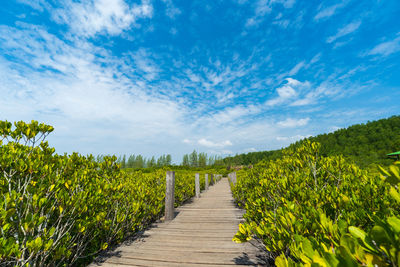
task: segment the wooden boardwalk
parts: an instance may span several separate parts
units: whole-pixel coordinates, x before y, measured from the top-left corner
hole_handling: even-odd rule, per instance
[[[194,199],[189,203],[182,206],[176,210],[176,217],[171,221],[157,223],[131,244],[127,245],[122,245],[112,252],[113,256],[109,257],[102,263],[92,263],[90,267],[101,266],[107,267],[116,266],[191,266],[265,266],[264,253],[250,243],[238,244],[231,240],[238,229],[238,225],[242,220],[243,211],[235,206],[227,179],[223,179],[202,193],[200,199]]]

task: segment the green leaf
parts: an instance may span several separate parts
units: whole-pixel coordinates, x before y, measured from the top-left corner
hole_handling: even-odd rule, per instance
[[[48,251],[51,247],[53,244],[54,240],[52,239],[50,239],[45,245],[45,251]]]
[[[34,240],[35,247],[38,249],[40,249],[40,248],[42,245],[42,240],[40,236],[38,237]]]
[[[362,230],[356,227],[352,226],[351,225],[348,229],[351,235],[352,235],[357,238],[359,238],[363,241],[365,240],[366,236],[366,235],[365,231]]]
[[[395,233],[400,234],[400,218],[398,217],[392,216],[387,219],[388,224],[391,226]]]
[[[400,193],[393,187],[391,187],[389,191],[389,193],[396,201],[400,202]]]
[[[278,267],[289,267],[289,265],[287,259],[284,254],[282,254],[276,258],[275,261],[275,265]]]
[[[398,167],[394,165],[390,165],[389,168],[390,172],[399,180],[400,180],[400,176],[399,172]]]
[[[323,257],[328,264],[329,267],[334,267],[339,266],[339,262],[340,263],[335,254],[330,253],[326,252],[324,252],[323,255]]]
[[[387,233],[383,227],[377,225],[373,227],[370,233],[372,239],[379,245],[386,244],[390,244],[390,239]]]

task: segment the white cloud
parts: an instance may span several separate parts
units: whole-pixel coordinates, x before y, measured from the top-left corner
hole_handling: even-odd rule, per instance
[[[220,142],[215,142],[208,140],[204,138],[198,140],[198,144],[206,147],[213,148],[223,148],[228,146],[232,146],[233,145],[231,141],[227,140]]]
[[[19,2],[23,4],[28,5],[34,9],[37,10],[41,12],[45,9],[49,8],[49,4],[44,0],[16,0]]]
[[[126,54],[133,58],[133,64],[135,64],[138,70],[139,71],[143,72],[145,78],[150,81],[153,80],[158,77],[158,73],[162,71],[160,69],[152,58],[152,53],[142,48],[139,49],[139,50],[134,53],[132,53]]]
[[[148,0],[143,0],[141,4],[129,6],[124,0],[91,0],[82,2],[82,3],[70,0],[65,3],[65,8],[54,11],[53,15],[53,19],[59,23],[67,23],[73,32],[79,35],[90,37],[100,33],[101,34],[117,35],[128,29],[139,19],[148,18],[152,17],[153,12],[153,8]]]
[[[330,43],[334,42],[337,39],[352,33],[356,31],[360,26],[361,25],[361,21],[354,21],[350,23],[339,29],[337,33],[334,35],[327,38],[327,42]]]
[[[186,144],[191,144],[192,142],[188,139],[184,139],[182,142]]]
[[[232,93],[222,92],[218,92],[217,91],[216,96],[218,100],[218,103],[224,103],[230,101],[232,99],[234,99],[235,95]]]
[[[79,142],[72,143],[64,142],[58,146],[61,152],[74,150],[84,153],[95,153],[97,148],[91,148],[89,143],[95,140],[104,142],[103,149],[109,144],[110,137],[118,135],[120,139],[140,147],[150,140],[161,142],[171,136],[178,138],[188,131],[181,125],[185,120],[182,115],[187,112],[181,104],[149,92],[147,82],[138,83],[140,76],[130,80],[126,72],[122,72],[118,69],[132,69],[132,66],[125,66],[125,62],[114,59],[107,51],[95,47],[86,42],[66,43],[40,27],[27,27],[23,29],[4,26],[0,26],[0,42],[3,50],[19,59],[10,63],[0,55],[0,77],[2,81],[0,85],[0,114],[10,120],[40,120],[54,125],[58,136],[67,136],[71,140],[91,139],[86,147],[78,147]],[[121,145],[121,149],[128,149],[126,145]],[[95,53],[101,54],[100,58]],[[26,65],[18,62],[26,62]]]
[[[179,15],[183,12],[182,11],[174,5],[172,0],[162,0],[166,6],[166,10],[165,13],[169,18],[174,19]]]
[[[323,19],[328,18],[334,15],[337,9],[341,8],[345,5],[343,3],[339,3],[325,8],[319,11],[313,19],[317,21]]]
[[[400,51],[400,37],[398,37],[390,41],[383,42],[377,45],[366,54],[368,55],[376,55],[387,56],[389,55]]]
[[[281,4],[284,8],[291,8],[295,5],[296,1],[297,0],[258,0],[255,5],[254,12],[254,16],[246,20],[246,24],[245,25],[246,27],[250,27],[255,26],[262,22],[264,18],[263,17],[271,13],[273,9],[273,5],[277,4]],[[285,28],[289,25],[289,21],[285,20],[280,20],[282,21],[276,21],[275,23]]]
[[[287,118],[286,120],[278,122],[277,124],[282,127],[289,128],[298,127],[307,125],[310,120],[310,118],[297,119]]]
[[[300,62],[293,67],[289,72],[290,77],[291,76],[296,75],[304,66],[305,68],[305,63],[306,62],[302,61]]]
[[[248,107],[236,105],[238,106],[230,107],[226,108],[216,113],[211,115],[212,116],[205,117],[199,120],[198,123],[203,124],[217,126],[222,126],[226,124],[228,124],[232,122],[237,122],[242,120],[248,116],[256,114],[260,112],[260,108],[256,106],[246,106]]]
[[[278,104],[282,104],[288,101],[288,100],[292,100],[296,98],[299,94],[299,92],[301,89],[309,87],[309,82],[301,82],[295,79],[291,78],[287,78],[286,80],[286,84],[276,89],[278,96],[279,97],[271,99],[267,101],[266,100],[266,105],[271,106],[277,105]]]

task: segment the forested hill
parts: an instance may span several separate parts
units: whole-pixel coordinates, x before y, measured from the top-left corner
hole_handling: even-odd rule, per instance
[[[400,151],[400,116],[393,116],[389,118],[370,122],[363,124],[358,124],[327,134],[323,134],[313,137],[308,138],[309,140],[321,143],[321,155],[335,155],[342,154],[350,158],[363,167],[365,167],[373,163],[385,165],[389,164],[394,161],[387,158],[386,154],[396,151]],[[231,157],[223,158],[224,163],[228,165],[244,165],[253,164],[264,159],[268,160],[278,158],[281,154],[281,150],[254,152],[245,154],[241,154]],[[298,146],[305,140],[300,140],[290,146]]]

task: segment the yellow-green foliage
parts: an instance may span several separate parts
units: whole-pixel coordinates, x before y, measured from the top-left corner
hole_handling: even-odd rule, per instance
[[[33,122],[29,124],[17,122],[13,130],[11,123],[0,120],[0,200],[0,266],[37,266],[78,265],[88,261],[93,255],[141,229],[161,216],[164,205],[165,191],[165,168],[151,173],[143,173],[139,171],[128,173],[120,171],[115,157],[106,157],[103,163],[96,163],[92,156],[85,157],[75,153],[71,155],[58,155],[43,139],[54,129],[50,126]],[[176,173],[176,206],[194,195],[194,172],[183,171]]]
[[[310,251],[311,244],[324,244],[323,249],[330,250],[340,247],[344,235],[348,234],[348,226],[352,225],[366,229],[371,229],[373,224],[370,217],[386,218],[397,213],[399,206],[393,204],[392,198],[385,194],[386,189],[385,184],[379,177],[371,177],[355,165],[348,162],[341,156],[323,157],[319,156],[319,143],[305,142],[302,146],[294,150],[290,149],[284,151],[282,158],[274,161],[260,163],[252,169],[242,172],[238,172],[238,183],[233,189],[234,195],[240,205],[246,209],[245,223],[240,226],[238,232],[233,239],[237,242],[244,242],[255,236],[263,242],[267,250],[276,256],[281,254],[292,257],[297,260],[302,260],[301,255],[297,255],[300,246],[304,246],[303,251]]]
[[[279,267],[300,266],[390,266],[400,266],[400,216],[390,216],[381,218],[375,215],[371,216],[374,226],[367,232],[357,227],[353,226],[348,227],[348,233],[343,233],[341,237],[339,246],[329,248],[326,243],[318,242],[313,238],[308,239],[301,237],[299,241],[291,245],[291,249],[294,259],[288,258],[283,254],[276,259],[276,265]],[[382,177],[386,182],[390,184],[389,193],[397,203],[400,203],[400,195],[399,191],[400,179],[400,168],[393,165],[387,171],[381,168]]]

